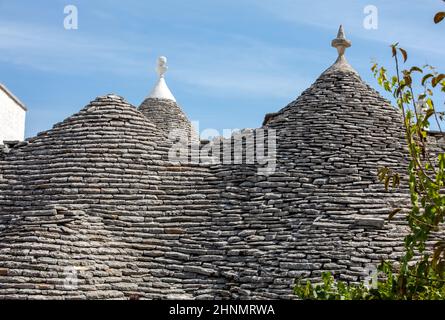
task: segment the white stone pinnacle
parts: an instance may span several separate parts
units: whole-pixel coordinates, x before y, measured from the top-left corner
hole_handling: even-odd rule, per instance
[[[339,56],[340,57],[344,55],[346,48],[352,47],[351,46],[351,41],[346,39],[345,36],[344,30],[342,25],[340,25],[339,30],[337,36],[337,38],[332,41],[332,47],[334,47],[337,49]]]
[[[165,99],[169,100],[176,101],[176,100],[167,85],[165,79],[165,73],[166,73],[168,69],[167,62],[167,58],[163,56],[162,56],[158,58],[158,61],[156,69],[156,70],[159,76],[158,82],[156,84],[148,97],[149,98]]]
[[[346,39],[344,30],[342,25],[340,25],[337,36],[331,43],[332,47],[336,48],[338,52],[338,57],[336,61],[327,71],[331,71],[340,69],[343,70],[348,70],[357,73],[351,66],[347,61],[345,57],[345,52],[347,48],[351,47],[351,43],[352,44],[350,40]]]

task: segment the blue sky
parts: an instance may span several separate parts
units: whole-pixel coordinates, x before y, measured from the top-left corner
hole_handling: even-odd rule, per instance
[[[344,25],[347,36],[354,44],[347,52],[348,60],[367,82],[378,88],[370,72],[371,60],[391,66],[389,44],[397,41],[409,51],[411,64],[432,64],[445,71],[445,24],[435,25],[431,22],[435,12],[445,9],[445,4],[439,0],[349,0],[323,1],[309,0],[193,0],[189,1],[95,0],[0,0],[0,80],[29,107],[26,136],[32,136],[75,113],[97,96],[112,93],[120,94],[137,107],[149,93],[156,80],[154,69],[157,57],[162,54],[169,58],[168,85],[191,120],[200,121],[200,129],[251,128],[260,126],[265,113],[278,111],[313,83],[320,74],[335,61],[336,52],[329,44],[335,36],[340,22]],[[79,17],[79,30],[64,30],[64,7],[71,4],[77,6]],[[365,5],[375,5],[379,11],[378,30],[368,30],[363,27]]]

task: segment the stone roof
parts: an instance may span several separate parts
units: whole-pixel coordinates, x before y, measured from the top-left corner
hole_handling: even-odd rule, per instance
[[[163,134],[142,113],[119,97],[110,95],[95,100],[77,114],[36,137],[29,140],[26,145],[3,154],[0,200],[0,288],[0,297],[42,297],[46,296],[66,298],[122,298],[131,292],[150,298],[183,293],[181,275],[176,280],[171,277],[177,267],[172,262],[180,263],[194,252],[201,250],[193,241],[182,243],[181,236],[187,228],[200,230],[203,219],[193,211],[207,212],[208,206],[205,194],[214,192],[202,181],[211,173],[198,167],[173,167],[161,159],[169,148],[162,146]],[[74,290],[64,284],[72,267],[79,273],[79,289]]]
[[[402,174],[406,168],[406,149],[400,121],[401,114],[358,76],[341,58],[341,67],[337,64],[327,70],[296,100],[267,118],[262,128],[277,130],[277,170],[271,175],[258,175],[259,163],[223,164],[173,164],[166,159],[170,144],[167,133],[173,128],[190,129],[190,123],[175,101],[148,97],[138,109],[113,94],[98,98],[78,113],[46,132],[0,154],[0,298],[149,298],[247,298],[291,298],[295,277],[318,280],[323,271],[330,271],[346,281],[357,281],[383,259],[397,259],[403,248],[404,222],[397,219],[389,225],[383,221],[394,207],[410,203],[405,183],[398,191],[386,192],[376,176],[377,169],[385,164]],[[256,134],[258,128],[242,134]]]
[[[162,99],[149,97],[142,102],[138,109],[144,114],[149,121],[156,125],[163,132],[169,133],[175,130],[177,130],[179,135],[190,136],[196,137],[197,134],[195,133],[190,121],[177,102],[169,99]]]
[[[168,70],[166,57],[162,56],[158,60],[156,70],[159,76],[159,78],[151,93],[142,103],[139,107],[139,110],[145,115],[147,119],[158,127],[162,131],[172,135],[189,139],[193,138],[194,142],[198,140],[197,134],[194,130],[190,121],[179,105],[165,82],[165,74]]]

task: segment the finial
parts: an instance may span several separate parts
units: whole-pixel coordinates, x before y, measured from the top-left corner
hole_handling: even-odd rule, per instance
[[[165,81],[165,73],[166,73],[168,69],[167,62],[167,58],[164,56],[160,56],[158,59],[157,63],[156,72],[158,73],[159,77],[158,81],[150,94],[148,98],[165,99],[169,100],[176,101],[173,95],[169,89]]]
[[[336,38],[345,39],[345,35],[343,27],[343,25],[340,25],[339,30],[337,36],[338,37]]]
[[[337,36],[337,38],[332,41],[332,47],[334,47],[337,49],[339,57],[343,57],[346,49],[347,48],[351,47],[351,41],[346,39],[345,36],[344,30],[342,25],[340,25],[339,30]]]
[[[165,56],[161,56],[158,58],[158,62],[157,65],[156,70],[160,78],[163,78],[168,69],[167,63],[167,59]]]
[[[358,74],[347,61],[345,56],[345,52],[346,48],[351,47],[351,40],[346,39],[344,30],[342,25],[340,25],[337,36],[332,42],[332,47],[336,48],[338,52],[338,57],[333,65],[326,70],[324,74],[340,70],[347,71],[351,71]]]

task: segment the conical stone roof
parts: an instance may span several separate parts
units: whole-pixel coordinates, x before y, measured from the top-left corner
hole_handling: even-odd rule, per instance
[[[184,135],[188,136],[190,135],[196,138],[196,134],[193,129],[190,121],[176,101],[165,99],[153,98],[149,97],[143,101],[143,103],[139,106],[139,110],[153,123],[163,132],[168,136],[171,132],[177,131],[180,135],[182,131]]]
[[[0,267],[3,271],[1,296],[10,293],[12,297],[21,298],[29,296],[67,298],[124,298],[122,290],[131,290],[135,286],[125,279],[130,269],[136,268],[135,256],[123,241],[123,226],[144,219],[139,212],[150,204],[160,202],[157,198],[159,178],[153,164],[161,156],[155,151],[159,134],[155,126],[134,108],[117,96],[109,95],[95,100],[77,114],[29,141],[28,145],[11,151],[7,156],[9,165],[2,171],[10,179],[5,200],[0,203],[1,220],[0,249]]]
[[[143,298],[176,297],[192,297],[191,292],[199,296],[204,283],[206,291],[216,280],[202,275],[201,262],[192,252],[205,252],[202,232],[209,223],[208,213],[213,209],[205,195],[215,193],[203,182],[210,173],[204,168],[172,165],[165,160],[168,149],[164,136],[142,113],[118,96],[109,95],[95,100],[78,113],[21,146],[0,154],[0,298],[128,298],[134,295]],[[184,236],[188,239],[185,244],[181,243]],[[185,276],[173,276],[179,272]]]
[[[259,164],[175,164],[167,159],[171,142],[167,137],[172,128],[189,128],[185,116],[172,99],[150,97],[137,109],[115,95],[98,98],[78,113],[47,132],[9,150],[0,151],[0,298],[148,298],[293,298],[292,289],[295,278],[319,280],[322,271],[330,271],[344,280],[357,281],[367,276],[382,259],[395,259],[402,253],[403,221],[385,225],[384,220],[392,209],[410,202],[406,187],[387,193],[375,175],[379,167],[388,166],[401,173],[406,171],[406,150],[399,112],[362,80],[345,59],[344,51],[350,44],[341,31],[333,43],[340,53],[337,61],[327,70],[297,99],[269,118],[261,129],[275,130],[277,138],[276,170],[270,175],[258,175]]]
[[[377,177],[377,169],[388,166],[403,176],[407,166],[407,155],[400,112],[392,106],[373,89],[362,81],[358,74],[346,61],[343,51],[335,63],[322,74],[309,89],[305,90],[300,97],[272,116],[266,121],[263,129],[277,131],[277,166],[275,172],[268,176],[257,176],[258,166],[249,165],[233,166],[221,166],[216,174],[224,180],[226,191],[223,195],[223,216],[231,216],[230,221],[224,224],[224,230],[237,230],[234,235],[227,231],[227,264],[240,278],[231,289],[243,297],[258,296],[265,298],[289,297],[296,278],[319,279],[322,271],[330,271],[344,280],[355,281],[362,279],[384,259],[394,259],[402,252],[404,229],[402,220],[389,224],[384,223],[388,215],[396,207],[409,207],[409,197],[405,184],[397,191],[387,193]]]
[[[191,138],[195,141],[197,140],[197,135],[192,126],[189,119],[183,111],[181,107],[177,104],[176,100],[168,87],[165,80],[165,74],[168,70],[166,57],[162,56],[159,57],[156,70],[159,76],[158,80],[150,94],[142,103],[139,108],[142,113],[163,132],[168,136],[181,136],[189,142]]]

